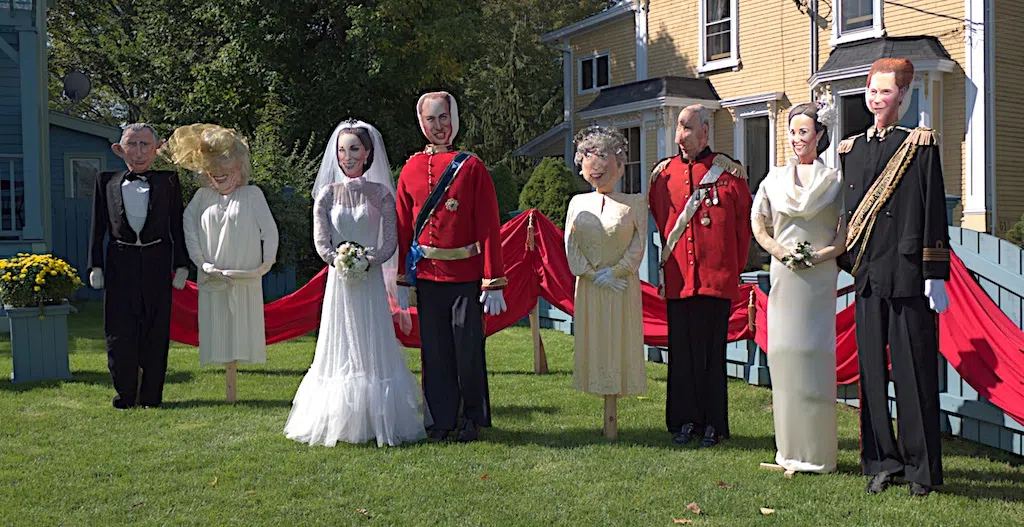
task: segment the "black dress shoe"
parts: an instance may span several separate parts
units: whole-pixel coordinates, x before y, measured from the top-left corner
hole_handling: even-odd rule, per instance
[[[118,410],[126,410],[131,408],[135,406],[135,405],[127,402],[119,396],[114,396],[112,403],[113,407]]]
[[[708,447],[712,447],[718,444],[725,437],[718,435],[715,429],[712,425],[707,425],[705,428],[701,444],[701,447],[707,448]]]
[[[472,442],[478,439],[480,426],[476,424],[470,419],[466,419],[459,431],[457,437],[457,441],[464,443]]]
[[[909,495],[912,497],[925,497],[931,492],[931,488],[928,486],[920,484],[916,482],[911,482],[909,486]]]
[[[867,493],[872,494],[878,494],[884,492],[892,482],[892,478],[891,474],[885,471],[882,471],[874,476],[869,482],[866,488]]]
[[[428,441],[429,440],[433,442],[438,442],[446,440],[448,437],[450,432],[449,430],[433,429],[429,429],[427,432]]]
[[[683,445],[689,443],[693,438],[695,426],[694,423],[685,423],[682,427],[673,437],[673,442],[678,445]]]

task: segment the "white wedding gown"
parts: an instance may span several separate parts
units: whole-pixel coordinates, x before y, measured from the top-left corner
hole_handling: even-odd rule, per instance
[[[771,374],[774,418],[777,450],[776,463],[791,471],[825,473],[836,470],[837,454],[836,361],[835,357],[836,335],[835,325],[837,265],[834,259],[822,262],[810,268],[794,271],[773,257],[770,272],[771,287],[768,304],[768,341],[767,358]],[[834,243],[840,217],[840,175],[817,159],[812,168],[813,176],[805,188],[798,184],[794,158],[786,166],[773,168],[763,181],[754,200],[752,214],[764,215],[773,228],[775,240],[787,249],[793,249],[802,241],[809,242],[815,251]]]
[[[285,428],[286,437],[305,443],[332,446],[338,442],[363,443],[375,439],[379,446],[412,442],[425,438],[424,417],[429,421],[420,386],[405,362],[395,331],[380,263],[391,257],[397,246],[395,198],[384,186],[357,178],[325,187],[316,200],[314,208],[314,240],[318,253],[330,265],[314,359],[298,389]],[[337,245],[345,241],[356,242],[369,249],[371,264],[365,279],[358,281],[341,281],[333,265]]]

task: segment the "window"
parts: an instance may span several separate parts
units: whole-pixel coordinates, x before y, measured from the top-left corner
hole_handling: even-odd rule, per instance
[[[741,161],[744,165],[748,175],[751,193],[756,193],[761,182],[769,171],[770,125],[768,115],[758,117],[751,117],[742,119],[744,147]]]
[[[833,3],[835,11],[832,24],[832,39],[829,44],[833,47],[841,43],[880,37],[885,35],[882,10],[884,4],[883,0],[837,0]]]
[[[65,198],[78,198],[91,199],[97,177],[103,169],[103,158],[99,156],[82,156],[76,155],[68,158],[67,169],[65,194]]]
[[[700,65],[699,72],[738,67],[736,31],[736,0],[702,0],[700,14],[701,41],[700,46]]]
[[[583,93],[596,90],[610,85],[609,61],[609,57],[607,53],[602,55],[587,58],[580,60],[580,92]]]
[[[641,158],[640,127],[632,127],[617,130],[628,140],[628,150],[627,161],[622,179],[620,181],[620,186],[621,192],[629,194],[638,194],[643,192],[642,185]]]
[[[899,125],[909,128],[914,128],[919,126],[920,112],[920,89],[915,88],[911,92],[911,99],[907,110],[903,117],[899,122]]]
[[[866,105],[863,92],[840,97],[840,114],[841,134],[840,138],[847,138],[866,131],[873,123],[874,119]]]

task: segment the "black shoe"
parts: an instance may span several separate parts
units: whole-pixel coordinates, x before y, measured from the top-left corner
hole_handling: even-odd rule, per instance
[[[127,402],[119,396],[114,396],[112,403],[113,407],[118,410],[126,410],[136,406]]]
[[[711,425],[707,425],[705,428],[701,444],[701,447],[707,448],[708,447],[712,447],[718,444],[724,437],[717,434],[715,428]]]
[[[478,439],[479,435],[480,426],[476,424],[470,419],[466,419],[459,431],[457,437],[457,441],[464,443],[472,442]]]
[[[920,484],[916,482],[911,482],[909,486],[909,495],[912,497],[925,497],[931,492],[931,488],[928,486]]]
[[[436,442],[445,441],[448,437],[450,432],[449,430],[433,429],[429,429],[427,432],[427,436],[429,441]]]
[[[695,426],[694,423],[686,423],[681,428],[673,437],[673,442],[678,445],[684,445],[688,443],[693,439]]]
[[[141,404],[142,408],[147,409],[153,409],[160,408],[161,404],[160,403],[157,403],[153,404]]]
[[[884,492],[892,482],[892,476],[887,471],[882,471],[873,477],[869,482],[866,488],[867,493],[872,494],[878,494]]]

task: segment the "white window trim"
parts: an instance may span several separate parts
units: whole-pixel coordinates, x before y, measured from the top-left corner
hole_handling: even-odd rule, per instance
[[[612,77],[610,55],[610,51],[604,51],[576,58],[577,72],[577,94],[583,95],[600,92],[604,87],[597,87],[597,63],[596,59],[603,56],[608,58],[608,64],[609,68],[608,75],[608,87],[612,86]],[[593,88],[584,90],[582,86],[582,63],[588,60],[594,60],[594,66],[592,72],[594,84]]]
[[[871,27],[847,32],[844,35],[841,31],[841,18],[842,4],[841,0],[833,0],[834,15],[832,18],[831,38],[829,44],[833,48],[840,44],[882,37],[886,35],[883,12],[884,4],[884,0],[873,0],[873,23]]]
[[[624,129],[635,128],[639,128],[640,134],[640,160],[639,160],[641,179],[641,193],[646,193],[648,190],[648,182],[645,176],[651,168],[646,166],[646,128],[644,115],[643,114],[637,119],[631,119],[620,122],[610,118],[596,119],[590,123],[609,128],[618,131]],[[621,178],[616,184],[616,191],[621,191]]]
[[[64,154],[64,196],[68,199],[77,199],[75,183],[72,170],[72,161],[76,159],[99,159],[100,172],[106,171],[106,153],[98,152],[69,152]]]
[[[918,126],[929,126],[936,121],[933,109],[934,90],[942,91],[942,81],[938,79],[923,78],[919,75],[915,75],[915,79],[911,84],[909,89],[911,93],[915,89],[919,89],[918,108]],[[839,167],[839,157],[837,149],[838,143],[845,138],[839,135],[843,127],[843,115],[841,110],[840,101],[842,97],[855,96],[864,97],[865,88],[855,88],[839,91],[834,94],[834,103],[836,107],[836,125],[830,131],[830,145],[827,151],[822,154],[831,162],[831,166]],[[925,83],[935,81],[929,88],[929,94],[925,90]]]
[[[738,69],[740,65],[738,45],[738,0],[730,0],[730,47],[731,57],[705,62],[706,32],[706,0],[700,0],[698,4],[699,16],[699,63],[697,69],[697,73],[704,73],[726,69]]]
[[[734,130],[734,152],[736,159],[746,165],[745,152],[745,120],[751,118],[768,117],[768,169],[770,170],[778,165],[777,146],[777,104],[774,100],[765,104],[735,107],[736,124]]]

